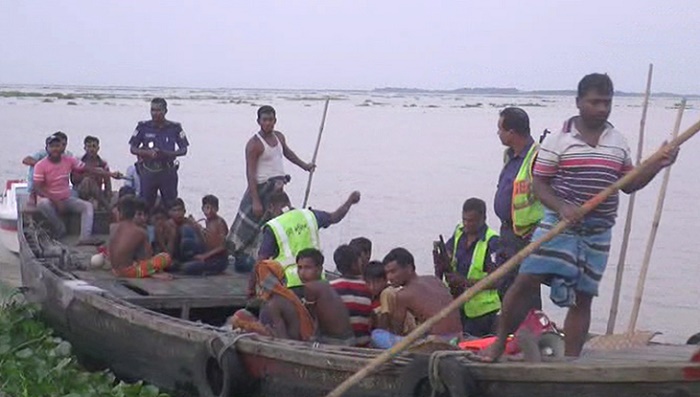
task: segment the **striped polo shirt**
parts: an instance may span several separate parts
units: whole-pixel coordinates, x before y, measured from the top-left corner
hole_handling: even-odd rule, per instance
[[[561,131],[550,134],[541,145],[533,170],[534,176],[550,178],[550,184],[557,196],[569,204],[581,205],[633,169],[629,146],[624,136],[609,123],[599,138],[597,147],[586,143],[574,123],[575,117],[568,120]],[[619,199],[616,192],[590,212],[586,217],[600,219],[612,227],[615,222]]]
[[[357,345],[364,347],[368,346],[370,342],[370,319],[373,308],[372,303],[372,296],[364,280],[360,279],[339,278],[330,282],[330,284],[342,299],[349,312],[351,325],[356,339]]]

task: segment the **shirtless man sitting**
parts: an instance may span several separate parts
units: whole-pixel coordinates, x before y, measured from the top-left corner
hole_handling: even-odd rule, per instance
[[[219,205],[219,201],[217,197],[211,194],[202,197],[202,211],[205,217],[206,224],[204,228],[197,222],[191,223],[198,228],[200,233],[203,237],[206,248],[205,253],[194,255],[193,260],[183,264],[180,270],[183,273],[189,275],[214,275],[222,273],[228,265],[228,255],[225,244],[225,240],[228,233],[228,227],[226,222],[222,217],[218,215]]]
[[[383,260],[387,279],[392,286],[402,287],[396,294],[396,304],[393,313],[390,313],[390,332],[394,334],[389,344],[393,345],[401,338],[394,335],[400,335],[403,330],[407,314],[412,314],[415,318],[417,323],[422,323],[433,316],[452,301],[452,297],[448,289],[440,280],[433,276],[420,276],[416,274],[414,259],[411,253],[404,248],[395,248],[388,253]],[[445,341],[460,337],[462,333],[462,327],[459,313],[454,311],[434,325],[430,330],[429,334]],[[373,331],[373,342],[376,342],[375,334]],[[386,347],[382,342],[379,347]]]
[[[171,278],[166,274],[160,273],[172,264],[172,259],[168,253],[163,253],[153,256],[152,250],[146,229],[146,203],[139,198],[125,197],[121,199],[119,208],[120,220],[117,224],[110,239],[109,249],[109,256],[114,274],[121,277],[136,278],[152,277],[157,278]]]
[[[298,275],[304,284],[304,302],[317,323],[317,329],[316,342],[327,344],[349,346],[355,346],[356,342],[350,320],[349,312],[341,298],[328,282],[321,280],[324,258],[319,250],[311,248],[300,251],[297,256]]]

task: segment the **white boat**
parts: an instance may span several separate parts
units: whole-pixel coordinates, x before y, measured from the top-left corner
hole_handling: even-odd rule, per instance
[[[19,253],[19,242],[17,232],[18,210],[18,196],[27,193],[27,183],[23,180],[7,180],[4,193],[0,198],[0,242],[10,251],[14,253]]]

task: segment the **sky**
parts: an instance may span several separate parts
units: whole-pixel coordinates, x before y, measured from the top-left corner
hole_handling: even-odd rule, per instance
[[[386,86],[443,89],[466,87],[515,87],[521,89],[574,89],[581,76],[594,71],[611,74],[617,90],[643,92],[649,62],[654,64],[654,91],[700,95],[700,8],[695,0],[658,1],[654,0],[505,0],[423,1],[399,0],[304,1],[223,1],[47,0],[0,0],[0,84],[29,84],[255,88],[318,89],[369,89]]]

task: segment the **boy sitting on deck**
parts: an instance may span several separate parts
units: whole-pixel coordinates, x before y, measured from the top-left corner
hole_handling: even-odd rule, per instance
[[[390,329],[390,314],[393,312],[396,305],[396,294],[400,289],[389,285],[386,276],[383,263],[379,261],[370,261],[365,268],[363,277],[372,296],[372,306],[373,312],[371,316],[371,329]],[[414,316],[407,312],[403,330],[399,335],[406,335],[416,328],[416,322]]]
[[[206,247],[206,252],[194,256],[192,261],[187,262],[182,265],[180,272],[189,275],[213,275],[222,273],[228,265],[228,255],[225,243],[228,232],[228,227],[226,221],[218,215],[219,201],[217,197],[213,195],[207,195],[202,198],[202,210],[205,216],[206,222],[206,227],[204,228],[198,223],[194,223],[198,230],[203,235]]]
[[[358,252],[360,259],[360,274],[363,274],[364,270],[370,261],[372,254],[372,241],[365,237],[356,237],[351,240],[348,245],[354,248]]]
[[[140,199],[131,197],[124,197],[120,202],[119,214],[121,220],[117,224],[110,239],[108,250],[114,274],[121,277],[136,278],[152,277],[157,278],[169,278],[169,275],[160,273],[172,264],[172,260],[169,254],[161,253],[153,256],[151,247],[146,230],[145,202]]]
[[[175,231],[174,242],[172,241],[168,244],[170,249],[169,253],[171,254],[174,260],[181,264],[194,260],[196,256],[204,253],[206,248],[204,238],[199,226],[192,216],[186,217],[186,210],[184,201],[180,198],[176,198],[169,209],[170,220],[169,224]]]
[[[357,346],[364,347],[368,347],[370,340],[370,319],[372,312],[372,295],[361,275],[361,258],[358,251],[349,245],[340,245],[334,253],[334,260],[336,264],[337,270],[341,273],[341,277],[330,282],[331,287],[338,293],[349,312],[351,325],[356,339]]]

